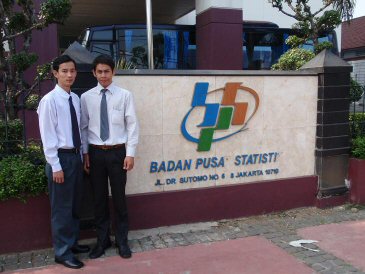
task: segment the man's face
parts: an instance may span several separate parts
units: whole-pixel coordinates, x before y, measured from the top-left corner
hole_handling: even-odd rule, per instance
[[[102,86],[105,88],[107,87],[112,83],[112,79],[114,75],[114,71],[109,65],[103,64],[98,64],[93,72],[94,76],[98,79],[97,80],[100,84]]]
[[[71,87],[75,80],[77,74],[76,69],[74,64],[72,61],[60,64],[58,71],[53,70],[53,74],[56,79],[57,77],[57,81],[58,85],[66,91],[69,91]]]

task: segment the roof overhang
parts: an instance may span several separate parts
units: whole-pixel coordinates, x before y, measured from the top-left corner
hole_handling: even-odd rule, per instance
[[[82,30],[89,26],[120,24],[131,24],[146,23],[146,13],[145,0],[74,0],[72,3],[72,9],[71,14],[63,26],[60,26],[59,31],[60,37],[76,37],[80,34]],[[195,0],[151,0],[152,4],[152,24],[173,24],[175,20],[195,9]]]

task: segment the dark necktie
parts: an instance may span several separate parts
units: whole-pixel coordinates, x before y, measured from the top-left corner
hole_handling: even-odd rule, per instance
[[[72,130],[72,137],[74,146],[76,149],[80,149],[81,144],[79,128],[77,120],[76,112],[72,102],[72,96],[70,96],[69,99],[70,112],[71,116]]]
[[[109,137],[109,128],[108,117],[107,106],[106,95],[107,89],[103,89],[101,90],[102,94],[102,97],[100,107],[100,137],[102,141],[106,141]]]

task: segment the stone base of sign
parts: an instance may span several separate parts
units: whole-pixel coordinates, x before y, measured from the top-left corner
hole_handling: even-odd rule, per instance
[[[130,225],[130,229],[140,229],[196,222],[200,222],[241,217],[262,214],[295,208],[315,205],[318,186],[318,176],[306,176],[294,178],[274,180],[255,183],[233,185],[210,188],[206,188],[178,191],[171,191],[159,193],[149,193],[129,196],[128,201]]]

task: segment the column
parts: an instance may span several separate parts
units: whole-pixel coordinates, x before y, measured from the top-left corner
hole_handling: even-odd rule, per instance
[[[206,1],[200,0],[196,0],[196,9],[197,13],[196,22],[197,63],[197,69],[211,69],[234,70],[241,70],[243,66],[243,52],[242,48],[243,44],[242,30],[242,14],[241,1],[234,0],[232,1],[223,0],[217,1],[212,0]]]
[[[313,59],[303,66],[301,69],[315,69],[318,73],[318,93],[317,116],[316,147],[315,153],[316,159],[316,173],[319,179],[319,197],[329,196],[344,193],[348,190],[344,183],[347,177],[348,163],[350,149],[349,114],[349,98],[351,65],[332,53],[328,50],[324,50]]]

